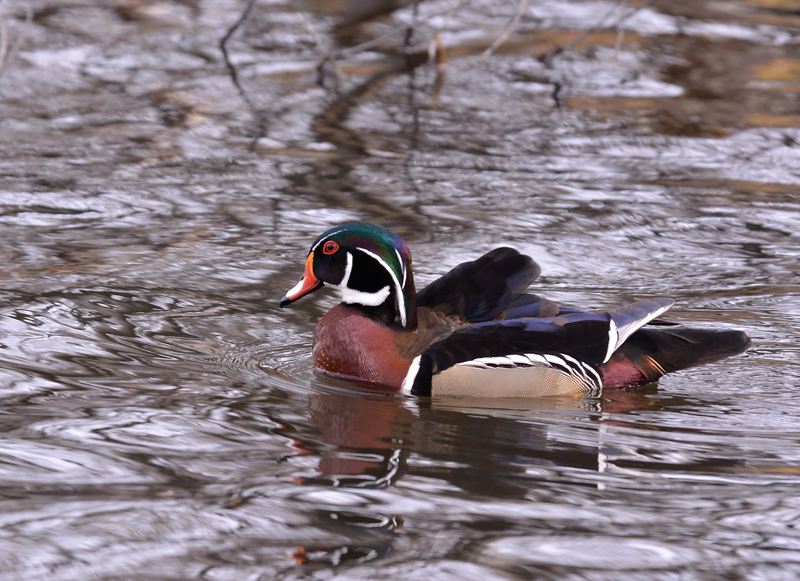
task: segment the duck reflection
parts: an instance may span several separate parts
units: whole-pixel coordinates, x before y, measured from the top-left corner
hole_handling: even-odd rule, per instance
[[[444,481],[471,493],[507,498],[524,497],[528,492],[537,467],[566,467],[596,471],[604,468],[598,424],[603,422],[603,407],[608,406],[615,414],[649,405],[653,400],[635,393],[605,400],[582,398],[543,398],[539,400],[453,399],[414,400],[354,392],[321,392],[309,396],[310,421],[321,431],[315,439],[322,444],[317,476],[302,479],[305,483],[352,487],[383,487],[394,484],[405,475]]]
[[[380,488],[396,484],[401,477],[417,478],[414,487],[424,487],[426,482],[446,482],[468,493],[498,498],[523,498],[530,493],[532,484],[544,478],[553,479],[553,467],[569,467],[591,471],[603,471],[608,468],[609,456],[603,453],[601,424],[605,421],[604,406],[616,414],[657,404],[658,399],[631,392],[617,393],[604,400],[581,398],[549,398],[538,400],[439,399],[417,400],[349,391],[345,392],[319,392],[311,395],[308,403],[311,420],[319,432],[307,449],[316,451],[320,457],[317,476],[298,479],[303,484],[366,488]],[[308,545],[299,547],[293,556],[297,565],[310,566],[363,563],[381,559],[390,554],[396,538],[394,532],[403,525],[400,516],[351,509],[347,510],[316,510],[311,514],[321,526],[346,535],[352,542],[340,545]]]
[[[391,552],[393,539],[392,532],[401,526],[402,522],[399,517],[370,513],[319,510],[312,512],[319,526],[347,536],[357,542],[341,545],[306,545],[298,547],[293,556],[298,565],[310,566],[352,564],[363,563],[383,558]]]
[[[312,423],[320,430],[318,440],[330,446],[323,450],[319,464],[320,477],[305,480],[309,483],[327,482],[337,486],[382,487],[395,483],[404,469],[409,452],[414,420],[413,414],[398,399],[357,393],[317,393],[309,398],[309,409]]]

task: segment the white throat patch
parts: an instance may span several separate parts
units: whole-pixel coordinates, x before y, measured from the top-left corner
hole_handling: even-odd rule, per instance
[[[340,285],[329,285],[341,292],[343,302],[350,304],[358,304],[366,306],[379,306],[387,299],[390,293],[390,289],[388,285],[376,292],[372,293],[360,291],[349,288],[348,283],[352,273],[353,263],[353,256],[349,251],[347,254],[347,263],[345,272]]]
[[[347,303],[354,303],[371,307],[376,307],[384,302],[389,295],[390,291],[387,285],[377,292],[373,293],[367,293],[348,288],[347,284],[350,279],[350,275],[353,270],[353,255],[347,252],[347,264],[342,281],[338,287],[342,292],[342,300]],[[386,270],[394,283],[395,293],[395,297],[397,301],[397,312],[400,313],[400,324],[405,327],[408,320],[408,315],[406,312],[406,304],[403,298],[403,287],[391,267],[378,255],[363,248],[355,248],[358,250],[371,257]],[[401,259],[400,264],[404,264]]]

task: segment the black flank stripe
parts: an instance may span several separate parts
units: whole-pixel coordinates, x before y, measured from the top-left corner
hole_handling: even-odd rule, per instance
[[[562,358],[557,355],[554,355],[559,359],[556,362],[552,361],[548,361],[551,366],[569,375],[576,375],[575,370],[570,366],[568,361]]]

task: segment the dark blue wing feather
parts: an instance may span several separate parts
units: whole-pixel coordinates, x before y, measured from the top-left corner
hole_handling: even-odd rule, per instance
[[[507,320],[525,318],[551,318],[560,314],[560,307],[550,300],[535,295],[527,294],[522,294],[513,299],[506,307],[502,314],[503,318]]]
[[[473,261],[460,264],[440,278],[424,288],[417,295],[417,306],[427,307],[447,315],[457,316],[469,322],[490,321],[499,317],[512,301],[520,295],[539,276],[541,269],[530,257],[523,255],[511,248],[498,248]]]
[[[455,364],[483,357],[497,357],[525,353],[567,353],[587,362],[597,365],[603,362],[608,348],[610,317],[608,313],[579,312],[550,319],[519,319],[480,323],[457,330],[450,335],[432,344],[425,353],[432,357],[434,364],[433,372],[439,372]]]

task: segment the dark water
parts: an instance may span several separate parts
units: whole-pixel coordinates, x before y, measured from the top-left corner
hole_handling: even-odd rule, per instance
[[[390,579],[793,580],[800,576],[800,387],[800,18],[795,3],[772,1],[656,2],[642,8],[599,2],[529,1],[504,45],[480,56],[510,25],[520,4],[504,2],[427,2],[414,5],[256,2],[225,45],[242,92],[235,85],[218,45],[248,4],[231,0],[72,2],[6,0],[0,4],[6,58],[0,73],[0,569],[2,579]],[[315,322],[337,299],[326,292],[280,311],[277,300],[299,278],[309,243],[325,228],[350,219],[377,222],[407,237],[421,283],[498,245],[511,245],[534,256],[544,269],[536,291],[567,305],[602,309],[647,296],[673,296],[672,320],[747,330],[754,346],[743,356],[664,378],[659,385],[587,399],[425,401],[368,394],[314,375],[309,350]],[[422,63],[437,32],[447,52],[447,68]],[[377,49],[343,50],[385,34]]]

